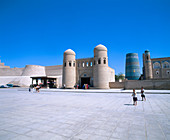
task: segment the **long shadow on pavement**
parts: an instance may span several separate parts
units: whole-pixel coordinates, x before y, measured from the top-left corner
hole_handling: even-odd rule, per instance
[[[123,104],[129,106],[135,106],[132,104]]]

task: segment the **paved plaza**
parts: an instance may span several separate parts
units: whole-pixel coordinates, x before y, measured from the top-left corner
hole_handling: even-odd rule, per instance
[[[170,94],[146,94],[147,102],[139,101],[137,106],[132,106],[132,98],[130,93],[87,93],[65,92],[52,92],[42,91],[39,93],[30,93],[27,91],[15,89],[0,89],[0,140],[72,140],[142,140],[166,140],[170,139]],[[137,99],[141,100],[139,94]]]

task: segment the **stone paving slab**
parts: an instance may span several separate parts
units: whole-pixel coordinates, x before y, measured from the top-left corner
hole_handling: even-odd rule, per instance
[[[63,92],[52,92],[28,93],[30,92],[16,89],[0,89],[0,140],[118,140],[161,140],[166,140],[170,139],[170,94],[150,94],[146,95],[147,100],[142,102],[139,94],[138,97],[139,101],[137,106],[132,106],[132,98],[130,94],[110,93],[92,93],[94,94],[87,93]]]

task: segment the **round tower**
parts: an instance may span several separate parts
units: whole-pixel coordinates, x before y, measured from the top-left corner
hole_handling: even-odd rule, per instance
[[[22,74],[22,76],[46,76],[45,69],[45,67],[44,66],[34,65],[26,65],[24,70]]]
[[[62,85],[63,87],[68,88],[74,88],[76,81],[76,69],[75,64],[76,66],[75,59],[75,52],[73,50],[69,49],[64,52],[63,67],[63,73],[62,78],[63,76]]]
[[[94,58],[93,73],[93,84],[95,88],[102,89],[107,89],[109,88],[108,67],[108,63],[107,48],[103,45],[99,44],[101,45],[99,45],[94,48]]]
[[[144,78],[147,79],[152,79],[153,78],[152,71],[152,66],[151,61],[150,54],[149,50],[146,50],[143,56],[144,62]]]
[[[45,67],[44,66],[34,65],[26,65],[20,78],[17,78],[18,83],[16,84],[23,86],[30,86],[31,83],[32,85],[32,79],[29,77],[34,77],[34,76],[36,77],[40,76],[38,77],[46,76],[45,69]]]
[[[129,80],[137,80],[139,79],[141,75],[140,73],[140,69],[138,55],[137,53],[128,53],[126,56],[126,67],[125,78],[127,78]]]

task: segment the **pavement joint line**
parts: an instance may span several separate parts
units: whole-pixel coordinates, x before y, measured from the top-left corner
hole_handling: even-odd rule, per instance
[[[120,89],[116,90],[112,89],[108,90],[104,90],[100,89],[102,90],[98,90],[92,89],[94,90],[87,89],[89,90],[77,89],[69,89],[71,90],[65,89],[40,89],[40,91],[47,92],[65,92],[80,93],[132,93],[132,89],[128,90],[124,90]],[[170,94],[170,90],[145,90],[145,94]],[[25,88],[21,89],[16,89],[19,91],[28,91],[28,87],[27,89]],[[140,91],[141,90],[136,89],[138,90],[136,90],[139,95]]]

